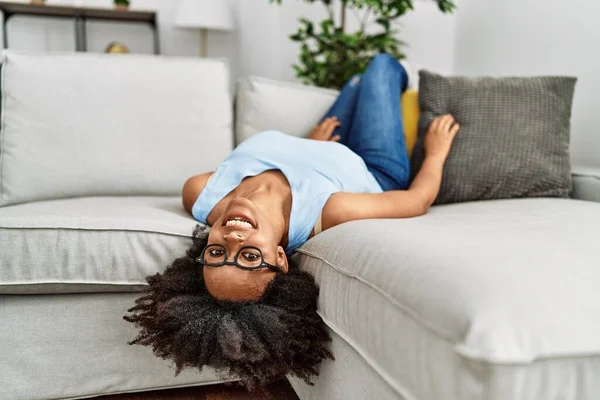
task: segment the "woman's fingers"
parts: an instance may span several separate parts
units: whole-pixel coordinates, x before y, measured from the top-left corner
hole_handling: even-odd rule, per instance
[[[452,127],[449,132],[451,137],[454,137],[458,132],[460,128],[460,125],[457,123],[455,123]]]
[[[443,133],[446,133],[450,131],[451,127],[454,122],[454,118],[452,116],[448,114],[443,116],[440,124],[440,128],[441,128]]]
[[[339,142],[341,140],[341,136],[340,135],[336,135],[334,136],[329,140],[335,142]]]
[[[327,118],[324,123],[326,129],[330,129],[331,126],[335,124],[338,120],[337,121],[337,117],[330,117],[332,118]]]
[[[341,125],[341,122],[336,118],[338,117],[332,117],[327,119],[326,119],[323,124],[323,134],[327,137],[325,138],[329,139],[335,130],[335,129]]]
[[[440,121],[441,117],[436,117],[431,123],[429,129],[430,132],[435,132],[438,128]]]
[[[312,130],[308,137],[309,139],[325,141],[331,140],[334,141],[339,141],[340,137],[336,135],[335,139],[331,137],[336,129],[341,126],[341,122],[335,116],[326,118]]]
[[[330,137],[333,133],[341,124],[339,121],[335,121],[334,123],[330,124],[327,130],[327,136]]]
[[[452,115],[446,114],[447,115],[442,115],[435,118],[430,125],[429,132],[433,135],[437,134],[446,136],[447,135],[453,138],[459,131],[460,127]]]
[[[432,123],[430,129],[433,131],[443,130],[448,120],[448,115],[443,115],[436,117]]]

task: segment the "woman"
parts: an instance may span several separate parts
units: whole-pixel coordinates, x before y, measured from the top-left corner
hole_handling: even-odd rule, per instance
[[[331,355],[322,344],[329,338],[316,311],[317,289],[311,276],[298,270],[287,256],[311,237],[344,222],[361,219],[414,217],[425,214],[438,195],[444,164],[459,126],[450,115],[440,116],[431,123],[425,141],[426,157],[421,169],[409,186],[410,171],[401,118],[400,94],[407,88],[407,73],[397,61],[384,53],[373,58],[363,77],[356,77],[346,84],[332,108],[306,139],[292,137],[278,132],[264,132],[244,141],[215,171],[190,178],[183,187],[183,206],[199,221],[212,227],[209,233],[198,228],[194,236],[194,246],[163,273],[148,278],[150,286],[126,319],[143,329],[133,342],[153,346],[157,356],[174,359],[177,368],[211,366],[228,375],[239,378],[249,387],[261,386],[289,372],[309,382],[316,364]]]

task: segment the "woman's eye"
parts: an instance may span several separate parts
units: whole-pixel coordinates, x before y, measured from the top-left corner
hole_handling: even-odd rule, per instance
[[[244,253],[243,255],[246,260],[250,261],[254,261],[258,260],[260,256],[256,254],[252,253]]]
[[[217,257],[222,256],[223,252],[222,250],[212,250],[211,249],[210,254],[213,257]]]

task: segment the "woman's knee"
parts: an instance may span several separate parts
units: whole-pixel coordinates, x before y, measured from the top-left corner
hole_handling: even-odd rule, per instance
[[[401,66],[398,60],[394,58],[390,55],[386,53],[379,53],[372,59],[369,65],[369,68],[380,69],[398,70]]]
[[[371,62],[374,63],[387,63],[396,62],[398,61],[394,57],[387,53],[380,53],[373,57],[373,58]]]
[[[367,72],[380,77],[384,80],[389,80],[386,76],[391,74],[399,76],[401,84],[402,91],[404,91],[408,84],[408,74],[404,68],[397,59],[386,53],[378,53],[371,61],[367,69]]]

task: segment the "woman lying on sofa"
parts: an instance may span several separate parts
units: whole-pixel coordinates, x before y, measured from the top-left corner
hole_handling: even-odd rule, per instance
[[[243,142],[215,171],[190,178],[183,188],[183,206],[199,221],[212,227],[210,231],[197,227],[194,236],[194,244],[185,257],[177,259],[164,273],[148,277],[149,286],[125,319],[136,324],[142,330],[133,343],[153,346],[156,355],[173,360],[177,368],[210,366],[243,382],[250,388],[263,385],[290,373],[310,382],[316,364],[331,355],[324,345],[328,338],[323,322],[316,312],[317,289],[313,277],[297,268],[288,256],[313,236],[342,223],[360,219],[416,217],[426,213],[438,194],[444,164],[459,126],[449,114],[432,121],[425,140],[426,158],[420,171],[409,185],[410,171],[401,115],[400,95],[407,87],[407,73],[398,61],[383,53],[373,59],[364,75],[348,82],[321,124],[305,139],[274,132],[259,133]]]

